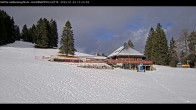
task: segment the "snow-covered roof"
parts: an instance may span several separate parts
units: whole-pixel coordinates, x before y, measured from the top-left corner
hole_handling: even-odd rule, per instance
[[[122,46],[119,48],[118,49],[108,56],[108,57],[119,56],[140,56],[144,57],[144,55],[130,47],[124,48],[126,47]]]
[[[91,55],[89,54],[83,53],[75,52],[75,56],[74,54],[75,57],[83,58],[87,58],[100,59],[106,59],[106,57],[102,56]]]

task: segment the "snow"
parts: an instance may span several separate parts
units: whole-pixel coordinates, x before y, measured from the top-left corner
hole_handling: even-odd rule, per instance
[[[78,52],[77,53],[76,51],[74,56],[76,57],[83,58],[87,58],[100,59],[105,59],[107,58],[103,56],[99,56],[87,54]]]
[[[127,48],[127,49],[123,46],[122,46],[108,56],[109,57],[118,56],[122,55],[122,56],[126,55],[125,56],[129,55],[127,56],[133,56],[131,55],[136,56],[145,56],[132,48],[130,47]]]
[[[68,63],[50,62],[46,60],[38,60],[34,57],[43,55],[47,56],[59,54],[57,49],[37,49],[33,48],[33,44],[17,41],[15,43],[0,47],[0,103],[196,103],[196,69],[190,68],[175,68],[163,66],[156,66],[156,70],[154,71],[139,72],[128,70],[121,69],[117,68],[113,69],[100,69],[82,68],[75,65],[71,65]]]

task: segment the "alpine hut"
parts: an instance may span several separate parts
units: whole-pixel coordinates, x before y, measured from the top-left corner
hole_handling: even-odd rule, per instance
[[[147,61],[145,56],[141,53],[137,51],[129,46],[122,46],[116,50],[108,56],[108,58],[107,63],[113,65],[113,66],[117,66],[121,67],[125,69],[137,69],[137,65],[141,64],[146,67],[145,68],[145,69],[150,70],[151,70],[153,62],[151,61]]]

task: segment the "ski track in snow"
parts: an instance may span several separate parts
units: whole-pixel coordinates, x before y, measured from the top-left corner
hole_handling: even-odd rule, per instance
[[[195,81],[196,79],[196,70],[192,69],[182,69],[180,70],[161,66],[157,66],[157,70],[152,72],[147,71],[146,73],[116,68],[113,70],[108,70],[84,68],[76,67],[76,65],[71,65],[67,63],[49,62],[45,60],[36,60],[34,56],[48,56],[53,55],[58,51],[54,49],[35,49],[32,44],[17,41],[13,44],[6,46],[0,46],[0,51],[0,103],[175,103],[192,103],[196,102],[196,89],[194,89],[196,85]],[[21,48],[26,46],[28,48]],[[180,72],[178,74],[174,72]],[[181,86],[181,82],[183,83]]]
[[[167,87],[160,82],[154,77],[150,74],[149,75],[150,77],[163,88],[172,94],[173,94],[181,100],[186,103],[190,103],[192,102],[178,95],[172,90]]]

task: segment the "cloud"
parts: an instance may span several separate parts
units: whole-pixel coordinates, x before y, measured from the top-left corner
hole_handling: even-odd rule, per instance
[[[165,30],[168,40],[172,37],[177,37],[182,29],[196,30],[196,25],[194,24],[196,21],[196,7],[179,7],[181,6],[175,7],[170,6],[168,7],[154,7],[128,6],[124,7],[120,6],[110,7],[101,6],[97,7],[89,6],[84,7],[74,6],[64,7],[52,6],[48,7],[34,6],[27,6],[7,7],[0,6],[0,9],[5,10],[9,15],[14,17],[15,23],[21,27],[26,23],[29,28],[32,24],[36,24],[39,18],[55,19],[57,23],[58,27],[58,31],[59,37],[61,36],[63,27],[68,19],[72,25],[74,33],[75,43],[76,49],[88,53],[96,53],[97,49],[101,52],[108,53],[108,54],[115,50],[119,47],[130,38],[132,39],[136,49],[142,52],[146,41],[146,38],[151,27],[156,28],[157,23],[161,23],[161,24]]]
[[[130,39],[131,40],[133,44],[135,49],[136,49],[142,53],[143,53],[143,48],[144,48],[146,39],[148,34],[148,30],[143,28],[136,30],[134,30],[134,31],[130,29],[126,30],[118,35],[113,35],[113,36],[110,40],[106,40],[103,42],[102,43],[102,48],[101,48],[106,54],[110,54],[111,53],[115,50],[121,46]],[[105,48],[108,47],[110,48]]]

